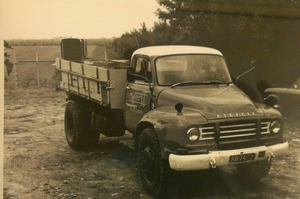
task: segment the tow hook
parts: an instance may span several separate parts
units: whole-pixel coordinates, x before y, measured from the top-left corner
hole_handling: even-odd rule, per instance
[[[214,158],[211,158],[209,162],[210,168],[216,168],[216,162]]]
[[[268,157],[268,162],[271,163],[272,163],[272,162],[275,157],[275,154],[274,156],[273,152],[270,151]]]

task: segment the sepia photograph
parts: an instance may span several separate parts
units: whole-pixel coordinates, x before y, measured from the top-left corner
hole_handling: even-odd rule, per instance
[[[0,116],[0,198],[11,199],[53,198],[58,199],[138,199],[160,198],[165,199],[251,199],[255,198],[276,199],[300,199],[300,0],[104,0],[0,0],[0,39],[3,44],[2,55]]]

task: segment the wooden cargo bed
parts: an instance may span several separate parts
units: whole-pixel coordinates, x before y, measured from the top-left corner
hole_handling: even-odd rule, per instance
[[[126,84],[127,83],[126,76],[126,70],[127,66],[125,64],[107,61],[100,62],[80,63],[72,62],[57,58],[56,61],[56,69],[59,74],[59,88],[66,91],[96,102],[105,107],[109,107],[115,109],[124,109],[124,96]]]

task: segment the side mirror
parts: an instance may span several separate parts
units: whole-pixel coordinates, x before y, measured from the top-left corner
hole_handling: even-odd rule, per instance
[[[239,78],[244,75],[250,72],[255,69],[256,66],[254,65],[255,61],[254,59],[251,63],[251,68],[247,71],[243,73],[236,78],[236,85],[238,85]]]
[[[127,81],[130,82],[134,82],[134,78],[135,80],[134,75],[134,71],[135,73],[134,67],[130,66],[128,67],[127,68]]]

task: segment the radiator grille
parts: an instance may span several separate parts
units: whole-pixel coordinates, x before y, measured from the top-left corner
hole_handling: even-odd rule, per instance
[[[264,120],[263,121],[257,120],[248,120],[246,121],[234,121],[217,123],[213,123],[207,124],[199,128],[200,136],[199,140],[215,140],[221,144],[235,143],[240,142],[247,142],[256,140],[261,139],[271,139],[275,138],[279,136],[279,134],[272,134],[269,129],[272,121]]]
[[[255,121],[245,121],[241,122],[232,122],[220,123],[220,137],[221,141],[223,139],[233,138],[255,136],[256,134],[256,132],[257,126]]]

